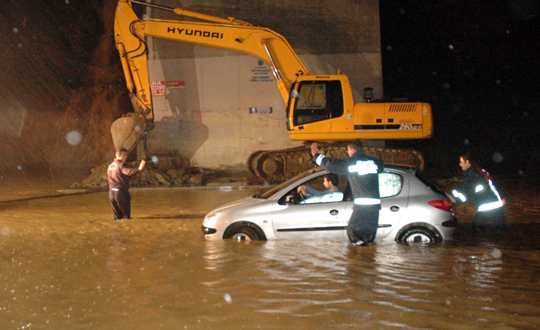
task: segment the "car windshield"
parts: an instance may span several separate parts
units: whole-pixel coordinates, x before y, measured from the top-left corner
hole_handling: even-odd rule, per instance
[[[294,177],[276,186],[271,188],[265,192],[264,193],[255,195],[256,196],[253,197],[266,199],[270,197],[277,192],[281,190],[285,187],[315,172],[323,170],[321,169],[323,168],[319,167],[301,173]]]

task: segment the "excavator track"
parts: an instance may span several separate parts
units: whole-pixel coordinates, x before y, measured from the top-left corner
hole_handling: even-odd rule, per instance
[[[312,157],[309,145],[304,146],[279,150],[270,150],[258,151],[251,154],[247,162],[248,169],[254,176],[263,179],[271,184],[275,184],[280,183],[304,171],[316,166]],[[384,160],[385,164],[402,166],[413,167],[421,171],[424,167],[424,160],[422,156],[418,151],[411,149],[402,149],[375,147],[364,146],[364,151],[369,155]],[[319,149],[329,157],[340,159],[348,157],[346,143],[319,143]]]

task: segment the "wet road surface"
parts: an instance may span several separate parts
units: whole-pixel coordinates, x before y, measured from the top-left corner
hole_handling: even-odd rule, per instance
[[[540,329],[540,228],[537,218],[521,218],[516,210],[512,211],[509,232],[490,231],[483,235],[474,235],[469,222],[461,223],[453,241],[434,246],[389,244],[359,248],[344,242],[263,242],[240,243],[231,241],[206,242],[200,229],[205,213],[222,203],[254,194],[258,189],[132,189],[134,220],[114,222],[106,192],[37,198],[26,196],[15,201],[4,193],[0,208],[0,329],[349,329],[479,329]]]

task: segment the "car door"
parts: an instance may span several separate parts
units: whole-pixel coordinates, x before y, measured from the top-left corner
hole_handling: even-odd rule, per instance
[[[382,240],[392,232],[396,227],[400,220],[404,215],[408,205],[409,199],[409,187],[406,176],[399,174],[399,172],[384,172],[379,174],[379,186],[381,197],[381,208],[379,220],[379,226],[377,232],[376,240],[378,241]]]
[[[347,215],[345,197],[344,193],[347,182],[346,177],[340,180],[341,193],[334,194],[330,199],[328,195],[321,195],[321,197],[311,198],[304,200],[305,204],[295,203],[285,203],[283,198],[273,206],[272,215],[272,220],[275,234],[277,239],[306,240],[342,240],[346,238],[346,224],[350,217],[350,211]],[[321,190],[325,189],[317,186],[316,179],[305,183]],[[296,187],[286,195],[293,193],[297,189]],[[318,179],[322,181],[323,174]]]

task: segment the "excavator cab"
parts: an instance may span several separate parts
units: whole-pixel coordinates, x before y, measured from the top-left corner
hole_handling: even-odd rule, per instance
[[[433,128],[431,107],[429,103],[409,102],[373,102],[367,98],[365,103],[354,104],[352,92],[347,76],[338,74],[339,75],[301,76],[292,84],[287,109],[287,126],[290,139],[298,141],[339,141],[360,139],[364,140],[387,139],[426,139],[431,137]]]
[[[340,82],[335,80],[325,80],[323,81],[305,81],[300,84],[296,96],[293,119],[293,126],[299,126],[329,119],[341,117],[344,113],[342,88]]]

